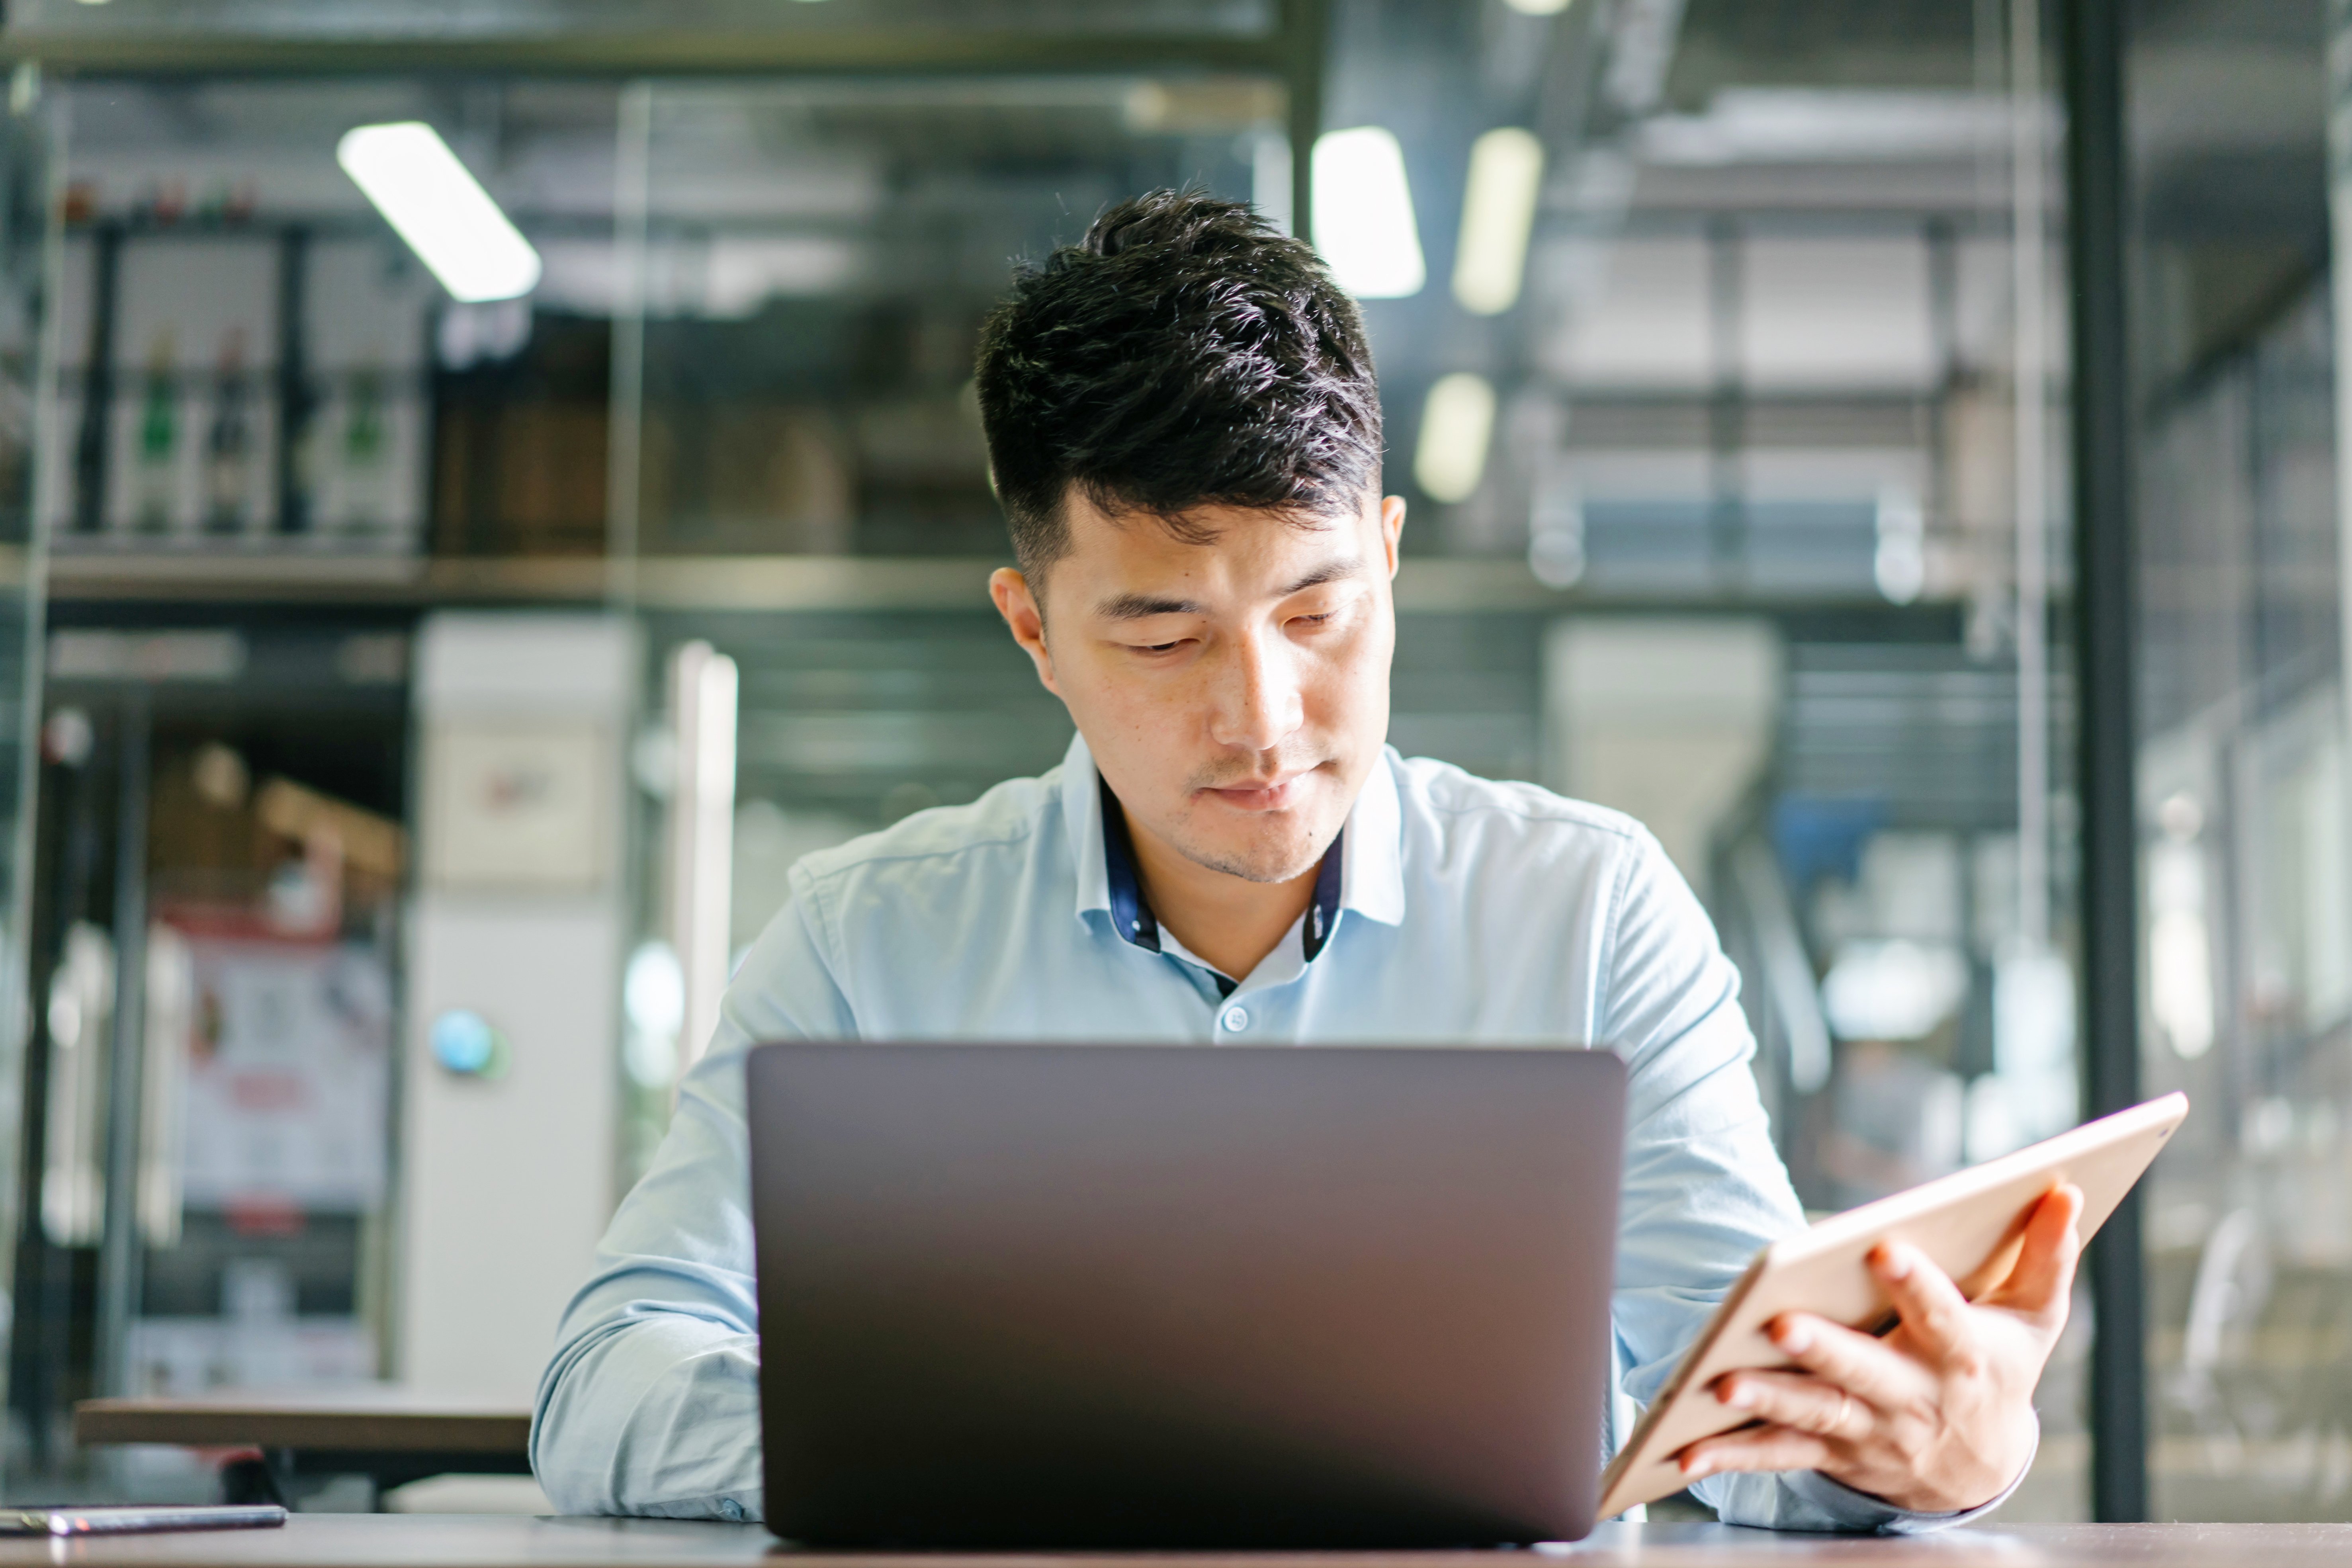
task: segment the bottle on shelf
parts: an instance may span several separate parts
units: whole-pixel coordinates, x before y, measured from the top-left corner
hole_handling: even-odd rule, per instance
[[[251,426],[251,386],[245,364],[244,331],[233,327],[224,335],[215,380],[213,416],[206,435],[205,457],[205,531],[221,536],[245,532],[252,491],[254,443]]]
[[[389,521],[386,490],[388,473],[383,372],[372,363],[354,369],[346,378],[338,441],[341,526],[349,533],[367,533],[382,530]]]
[[[179,441],[175,349],[172,333],[163,329],[151,340],[142,383],[133,484],[133,524],[141,533],[163,533],[171,531],[178,489],[175,462]]]

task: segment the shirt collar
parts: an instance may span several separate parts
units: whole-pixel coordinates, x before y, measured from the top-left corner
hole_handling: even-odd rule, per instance
[[[1341,909],[1391,927],[1402,925],[1407,911],[1402,853],[1402,806],[1395,772],[1402,761],[1392,747],[1383,747],[1352,808],[1344,831]]]
[[[1391,927],[1402,923],[1406,910],[1402,857],[1402,805],[1394,772],[1399,760],[1391,748],[1383,748],[1320,872],[1304,937],[1313,952],[1328,942],[1342,909]],[[1159,930],[1137,890],[1123,816],[1109,810],[1110,798],[1082,736],[1074,736],[1063,763],[1060,784],[1070,853],[1076,871],[1075,915],[1082,921],[1092,911],[1102,911],[1124,938],[1158,952]],[[1138,927],[1149,928],[1150,941],[1141,942]],[[1112,823],[1118,838],[1115,870]]]
[[[1136,870],[1130,831],[1107,782],[1098,781],[1099,809],[1102,815],[1102,842],[1109,910],[1115,931],[1132,944],[1154,952],[1161,952],[1158,923],[1142,893]]]
[[[1082,735],[1074,735],[1060,769],[1062,814],[1068,837],[1067,847],[1076,873],[1076,914],[1082,922],[1091,911],[1109,912],[1110,907],[1098,773]]]

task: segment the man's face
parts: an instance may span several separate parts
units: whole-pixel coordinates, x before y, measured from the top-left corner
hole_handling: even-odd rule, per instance
[[[1185,542],[1150,516],[1108,517],[1074,491],[1065,502],[1071,548],[1046,570],[1043,605],[1020,574],[1001,570],[991,584],[1000,608],[1047,687],[1065,701],[1097,766],[1134,823],[1195,864],[1255,882],[1286,881],[1312,868],[1339,832],[1386,738],[1394,619],[1391,592],[1404,503],[1368,493],[1353,516],[1332,519],[1209,505],[1185,515],[1206,542]]]

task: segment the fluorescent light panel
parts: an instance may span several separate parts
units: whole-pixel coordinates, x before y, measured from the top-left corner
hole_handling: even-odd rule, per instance
[[[1312,154],[1312,239],[1341,287],[1359,299],[1403,298],[1420,292],[1427,276],[1401,150],[1394,134],[1381,127],[1369,126],[1328,132],[1317,139]]]
[[[434,129],[420,121],[365,125],[348,132],[337,145],[337,162],[430,271],[457,300],[471,303],[515,298],[531,291],[541,275],[541,258]]]
[[[1427,395],[1413,468],[1420,488],[1433,500],[1444,503],[1459,502],[1475,492],[1480,482],[1491,438],[1496,409],[1496,393],[1486,378],[1471,373],[1455,373],[1438,379]]]
[[[1541,184],[1544,159],[1541,142],[1527,130],[1506,126],[1485,132],[1474,142],[1469,163],[1453,288],[1456,300],[1471,312],[1488,316],[1508,310],[1518,299]]]
[[[1528,16],[1545,16],[1557,15],[1568,9],[1572,0],[1505,0],[1510,9]]]

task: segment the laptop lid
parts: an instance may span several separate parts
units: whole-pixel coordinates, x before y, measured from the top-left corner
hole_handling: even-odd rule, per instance
[[[1607,1052],[1550,1049],[847,1044],[767,1045],[749,1057],[749,1111],[760,1310],[767,1522],[782,1538],[812,1544],[974,1548],[1388,1547],[1490,1544],[1580,1538],[1592,1525],[1610,1372],[1609,1313],[1624,1118],[1622,1064]]]

